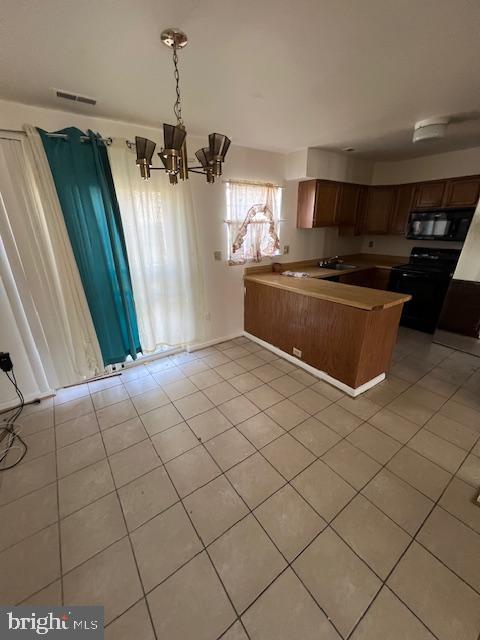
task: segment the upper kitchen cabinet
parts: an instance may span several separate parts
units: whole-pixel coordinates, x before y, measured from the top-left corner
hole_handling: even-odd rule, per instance
[[[480,197],[480,175],[441,180],[394,185],[371,186],[316,179],[299,182],[298,190],[297,228],[308,228],[338,226],[340,235],[383,234],[404,235],[410,214],[412,210],[427,211],[443,208],[466,208],[475,207]]]
[[[413,209],[420,210],[428,210],[440,208],[450,208],[475,207],[480,197],[480,176],[472,176],[435,181],[419,183],[416,189],[413,205]]]
[[[405,233],[411,210],[415,192],[416,184],[405,184],[396,187],[397,192],[397,196],[395,208],[389,222],[388,233],[394,235],[404,235]]]
[[[340,226],[349,227],[355,227],[360,197],[362,189],[361,185],[346,183],[341,183],[340,192],[338,201],[338,205],[335,219]]]
[[[424,182],[417,184],[414,200],[413,208],[417,210],[425,210],[438,208],[442,207],[446,190],[447,182],[445,179],[440,181],[436,181]]]
[[[363,232],[366,234],[388,234],[390,221],[394,215],[397,201],[397,189],[392,186],[377,186],[369,188],[367,197],[366,208],[364,216]]]
[[[309,228],[331,226],[338,224],[336,220],[340,189],[341,183],[331,181],[319,180],[309,180],[299,182],[298,191],[297,220],[297,228]]]
[[[474,207],[476,206],[480,196],[480,176],[471,176],[456,179],[452,179],[447,182],[447,186],[445,194],[445,201],[443,206],[448,208],[461,207]]]

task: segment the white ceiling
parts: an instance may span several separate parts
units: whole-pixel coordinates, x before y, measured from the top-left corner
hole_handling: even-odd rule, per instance
[[[189,44],[180,54],[183,113],[189,133],[204,135],[214,130],[229,134],[235,144],[278,151],[289,151],[311,146],[339,149],[352,145],[360,155],[382,159],[406,157],[480,145],[480,2],[474,0],[83,0],[2,0],[0,20],[0,98],[150,125],[173,121],[171,106],[175,97],[170,52],[158,40],[163,27],[177,26],[188,32]],[[445,140],[415,146],[410,142],[415,121],[436,115],[457,116]],[[95,107],[72,105],[53,96],[54,87],[94,97],[99,101]]]

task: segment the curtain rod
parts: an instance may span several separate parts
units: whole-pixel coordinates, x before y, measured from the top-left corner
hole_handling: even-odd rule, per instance
[[[285,187],[282,185],[274,184],[269,182],[257,181],[241,180],[229,179],[221,181],[227,184],[238,184],[264,186],[273,187],[282,189]]]
[[[54,133],[47,133],[47,137],[68,139],[68,134]],[[100,137],[100,141],[104,142],[107,146],[111,144],[112,144],[112,138],[110,137],[106,138]],[[84,142],[90,140],[89,136],[80,136],[80,140]]]
[[[47,137],[62,138],[67,139],[69,134],[55,133],[47,133]],[[17,134],[21,134],[26,135],[24,130],[16,130],[1,128],[0,131]],[[99,139],[107,145],[109,145],[112,143],[112,137],[106,138],[101,138]],[[89,136],[80,136],[80,140],[85,141],[90,139]]]

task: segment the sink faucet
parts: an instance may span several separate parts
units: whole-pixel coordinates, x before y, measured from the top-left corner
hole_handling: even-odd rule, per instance
[[[325,267],[329,265],[340,264],[344,262],[338,255],[336,256],[335,256],[319,260],[318,265],[320,267]]]

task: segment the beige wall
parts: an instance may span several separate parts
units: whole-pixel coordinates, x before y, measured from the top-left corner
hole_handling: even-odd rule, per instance
[[[375,165],[337,154],[316,149],[304,150],[287,155],[254,150],[232,145],[225,168],[226,178],[266,180],[284,185],[281,233],[281,244],[290,246],[290,254],[277,258],[282,262],[363,251],[407,256],[413,243],[399,237],[377,236],[370,238],[339,238],[337,228],[306,230],[296,229],[296,207],[298,180],[307,176],[366,183],[398,182],[476,173],[480,173],[480,149],[415,160],[408,163],[379,163]],[[195,206],[199,221],[200,268],[204,276],[206,287],[207,340],[235,335],[241,332],[243,325],[243,306],[242,267],[229,267],[226,263],[225,194],[224,184],[219,181],[214,185],[207,185],[201,176],[192,176],[190,182]],[[159,129],[61,111],[30,106],[0,100],[0,128],[20,129],[26,122],[53,131],[69,126],[76,126],[84,130],[90,128],[106,136],[133,138],[136,134],[148,137],[160,143],[162,136]],[[479,269],[475,254],[480,238],[480,219],[477,211],[475,233],[469,241],[470,250],[462,259],[460,272],[465,279],[478,279]],[[12,345],[15,341],[15,326],[3,331],[1,349],[13,349]],[[190,139],[190,152],[206,143],[205,139]],[[223,260],[217,263],[212,256],[215,250],[222,250]],[[29,372],[24,370],[23,379],[30,384]],[[373,240],[375,247],[368,248],[368,240]],[[3,393],[7,389],[0,389],[0,405]]]
[[[380,236],[382,235],[362,236],[361,252],[365,253],[400,256],[409,256],[412,248],[416,246],[431,246],[435,248],[462,249],[462,243],[452,242],[442,242],[438,241],[432,242],[417,240],[408,240],[402,236],[392,235]],[[369,246],[372,242],[374,246]]]
[[[371,161],[357,158],[353,156],[315,148],[309,148],[307,153],[306,176],[313,178],[318,178],[364,184],[370,184],[372,180],[374,164]]]
[[[480,147],[473,148],[426,156],[402,161],[376,162],[373,171],[372,184],[395,184],[430,180],[476,174],[480,174]]]
[[[225,213],[225,186],[221,180],[209,186],[200,175],[191,175],[190,183],[199,224],[199,242],[202,260],[199,266],[203,272],[206,286],[206,340],[240,334],[243,329],[243,267],[229,267],[225,260],[227,253],[227,237],[224,223]],[[296,209],[298,180],[289,180],[305,163],[306,154],[301,151],[290,169],[287,155],[261,151],[232,145],[225,166],[225,178],[264,180],[284,185],[281,230],[281,244],[290,246],[289,254],[278,259],[292,261],[360,250],[361,242],[358,238],[339,238],[337,228],[306,230],[296,229]],[[90,128],[105,136],[133,138],[136,134],[150,138],[160,144],[162,139],[161,130],[127,123],[5,101],[0,101],[0,128],[19,129],[26,123],[53,131],[69,126],[76,126],[83,130]],[[190,153],[205,144],[206,140],[199,138],[189,138]],[[214,261],[213,253],[218,250],[222,251],[223,261]]]

